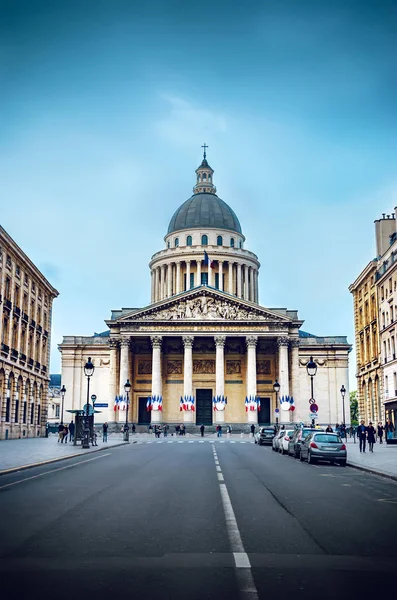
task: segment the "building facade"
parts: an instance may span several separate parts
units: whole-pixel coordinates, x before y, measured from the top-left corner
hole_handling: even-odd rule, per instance
[[[348,355],[351,348],[345,337],[319,337],[302,332],[297,311],[284,308],[268,308],[260,305],[258,283],[260,264],[257,256],[247,249],[239,220],[231,208],[217,196],[211,169],[205,155],[197,171],[193,195],[177,209],[171,219],[165,238],[165,247],[153,255],[149,265],[151,278],[151,303],[143,308],[114,310],[107,321],[108,331],[91,337],[65,336],[59,347],[62,355],[62,381],[66,387],[65,405],[67,409],[81,409],[86,400],[86,384],[83,365],[90,356],[96,368],[90,384],[92,393],[97,396],[96,406],[102,413],[98,421],[124,421],[126,403],[124,388],[127,378],[131,383],[129,420],[138,423],[156,422],[206,424],[227,422],[238,424],[275,422],[278,407],[281,422],[309,421],[310,380],[306,372],[306,366],[312,355],[318,367],[315,383],[315,395],[319,408],[319,422],[341,422],[343,414],[342,400],[339,391],[343,383],[348,388]],[[276,378],[280,384],[279,403],[273,388]],[[345,409],[349,421],[348,394]]]
[[[0,439],[19,438],[44,435],[47,416],[51,326],[53,299],[59,295],[39,270],[0,225],[0,305],[2,313],[0,324],[1,349],[0,354]]]

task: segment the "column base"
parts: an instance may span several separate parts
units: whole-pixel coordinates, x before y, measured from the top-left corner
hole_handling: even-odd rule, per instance
[[[223,411],[214,411],[215,415],[215,423],[220,423],[224,424],[225,422],[225,410],[221,410]]]
[[[163,416],[162,411],[156,410],[152,410],[151,413],[151,423],[154,424],[158,424],[163,422]]]
[[[249,411],[246,413],[247,417],[247,423],[258,423],[258,411],[256,410],[254,411]]]

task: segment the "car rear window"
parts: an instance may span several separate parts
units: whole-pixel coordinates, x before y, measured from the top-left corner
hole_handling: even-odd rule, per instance
[[[294,430],[289,430],[291,431],[287,431],[286,434],[287,436],[292,437],[293,433],[294,435]]]
[[[304,439],[311,433],[312,433],[313,430],[307,429],[308,430],[303,429],[302,432],[302,439]]]
[[[337,435],[325,434],[316,434],[313,438],[315,442],[322,443],[342,443],[342,442],[341,438]]]
[[[263,432],[265,433],[274,435],[274,429],[272,428],[268,428],[270,429],[264,429]]]

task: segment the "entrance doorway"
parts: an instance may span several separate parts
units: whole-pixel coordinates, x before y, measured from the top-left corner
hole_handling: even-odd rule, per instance
[[[213,412],[212,399],[212,389],[196,389],[196,424],[199,425],[203,424],[206,425],[212,425],[212,416]]]
[[[258,416],[258,420],[259,424],[265,425],[271,423],[271,417],[270,413],[271,399],[269,398],[262,398],[261,396],[260,401],[260,410]]]
[[[138,400],[138,424],[149,424],[151,421],[151,413],[148,411],[146,406],[147,402],[147,397],[139,397]]]

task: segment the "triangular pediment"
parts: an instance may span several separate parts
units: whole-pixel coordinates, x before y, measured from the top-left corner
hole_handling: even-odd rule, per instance
[[[196,321],[256,321],[283,324],[291,323],[292,319],[288,317],[250,302],[244,301],[229,294],[206,286],[200,286],[149,306],[145,308],[119,317],[116,322],[121,323],[131,323],[157,321],[185,321],[189,322]]]

